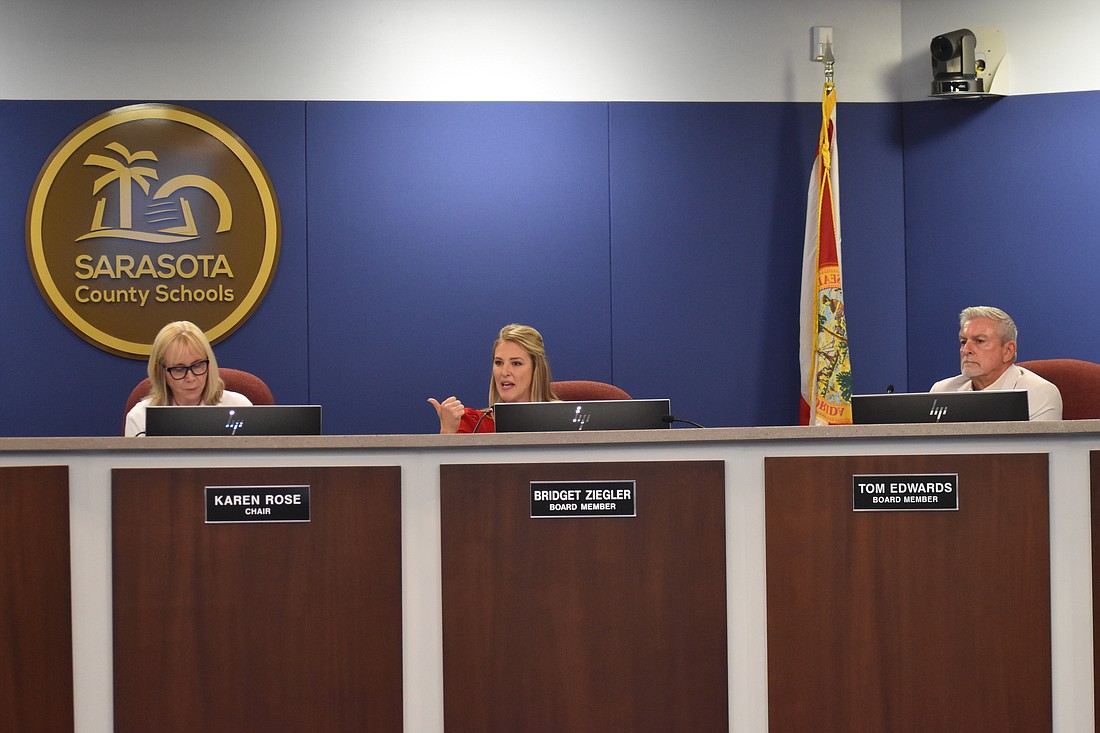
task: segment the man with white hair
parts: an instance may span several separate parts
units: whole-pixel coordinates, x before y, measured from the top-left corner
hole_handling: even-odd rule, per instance
[[[1009,315],[996,307],[976,306],[964,309],[960,315],[960,351],[961,375],[935,382],[930,391],[935,392],[1026,389],[1028,393],[1030,420],[1062,420],[1062,398],[1056,386],[1038,375],[1015,364],[1017,347],[1017,327]]]

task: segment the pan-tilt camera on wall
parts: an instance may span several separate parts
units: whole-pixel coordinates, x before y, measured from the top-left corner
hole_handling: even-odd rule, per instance
[[[997,28],[964,28],[933,37],[930,46],[933,79],[931,87],[931,96],[961,98],[1003,96],[1006,85],[1003,74],[997,75],[1005,54],[1004,34]]]

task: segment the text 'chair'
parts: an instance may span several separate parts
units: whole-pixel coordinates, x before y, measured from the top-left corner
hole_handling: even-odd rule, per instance
[[[551,387],[555,394],[563,401],[605,400],[627,400],[632,399],[628,393],[614,385],[602,382],[585,380],[568,380],[564,381],[551,382]]]
[[[1063,405],[1063,419],[1067,420],[1100,418],[1100,364],[1082,360],[1065,358],[1018,362],[1018,365],[1042,377],[1055,385],[1061,394]]]
[[[245,371],[229,368],[219,368],[219,373],[227,390],[243,394],[253,405],[275,405],[275,400],[271,391],[264,381],[255,375]],[[147,376],[135,386],[128,397],[123,414],[123,435],[125,430],[125,417],[134,406],[142,399],[148,396],[151,388],[150,380]]]

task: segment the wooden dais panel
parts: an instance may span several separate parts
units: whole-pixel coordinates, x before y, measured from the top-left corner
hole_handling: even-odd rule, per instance
[[[62,466],[0,467],[0,731],[73,731],[74,725],[68,467]]]
[[[606,733],[610,731],[720,733],[728,730],[725,566],[724,463],[708,462],[453,465],[441,466],[441,484],[445,730],[449,731]],[[636,517],[531,519],[531,481],[593,481],[636,480]]]
[[[315,468],[210,468],[120,469],[113,471],[115,726],[117,732],[357,731],[387,733],[402,730],[400,469],[395,467],[319,467]],[[204,486],[309,485],[312,517],[308,523],[204,524]]]
[[[1093,614],[1094,626],[1093,631],[1094,647],[1093,651],[1094,661],[1094,710],[1095,720],[1100,721],[1100,654],[1095,640],[1100,639],[1100,582],[1100,514],[1100,451],[1091,451],[1090,456],[1090,508],[1092,535],[1092,566]]]
[[[765,460],[769,718],[771,731],[922,731],[1050,731],[1052,726],[1048,457],[1044,454],[771,458]],[[958,474],[958,511],[853,512],[852,475],[929,474]]]

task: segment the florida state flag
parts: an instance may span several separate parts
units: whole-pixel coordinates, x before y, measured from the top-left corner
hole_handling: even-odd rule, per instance
[[[851,424],[851,402],[852,384],[841,275],[841,241],[839,207],[839,177],[835,122],[836,92],[832,82],[824,85],[822,100],[822,120],[818,150],[809,184],[800,314],[801,423],[805,425]]]

